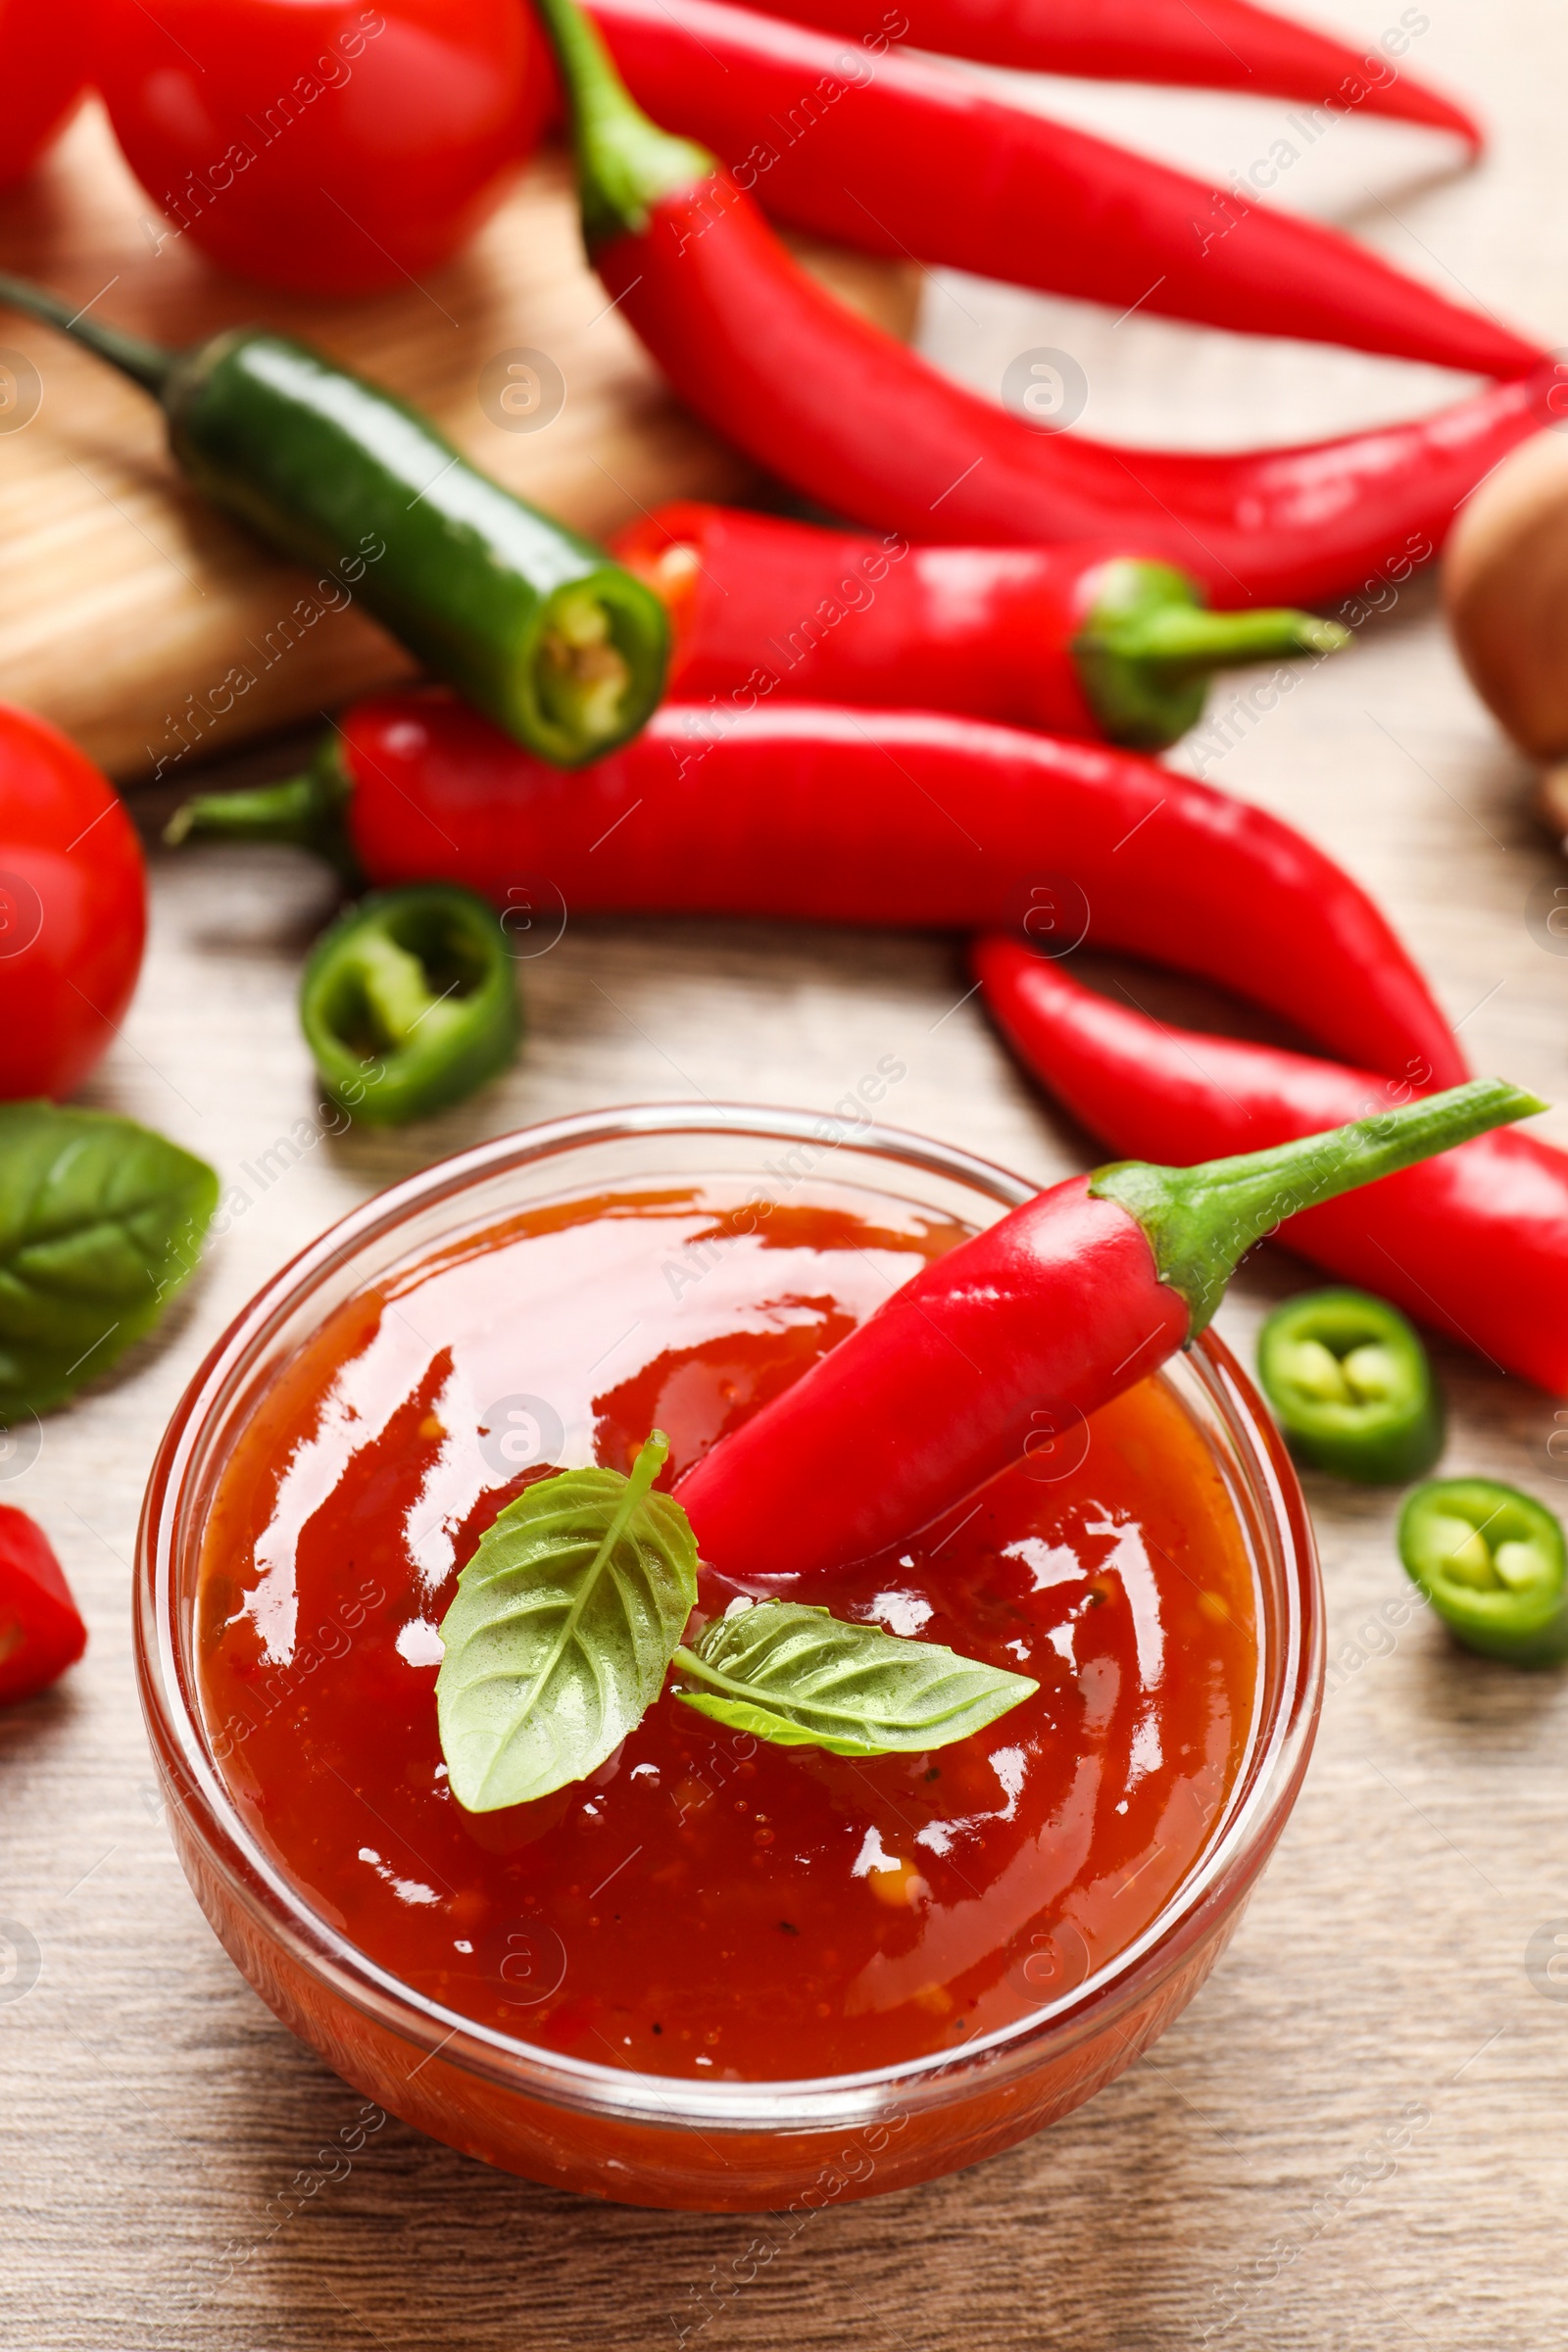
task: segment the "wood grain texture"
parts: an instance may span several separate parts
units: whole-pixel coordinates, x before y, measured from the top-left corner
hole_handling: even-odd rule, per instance
[[[0,1912],[37,1941],[40,1973],[0,1987],[0,2122],[8,2194],[0,2343],[22,2352],[640,2352],[681,2341],[704,2352],[1552,2352],[1560,2343],[1568,2004],[1526,1973],[1531,1937],[1568,1923],[1568,1686],[1458,1656],[1429,1623],[1388,1624],[1405,1589],[1391,1546],[1396,1498],[1313,1483],[1336,1665],[1307,1788],[1232,1948],[1192,2009],[1131,2073],[1071,2121],[999,2160],[923,2189],[824,2214],[788,2246],[763,2218],[670,2216],[590,2206],[492,2174],[392,2124],[280,2228],[274,2201],[357,2114],[359,2100],[273,2023],[223,1958],[187,1893],[158,1815],[129,1670],[128,1579],[137,1504],[157,1433],[203,1351],[253,1289],[326,1222],[380,1185],[480,1136],[562,1112],[657,1096],[828,1104],[886,1053],[908,1063],[887,1115],[1047,1179],[1091,1160],[1090,1145],[1035,1098],[981,1021],[952,943],[765,926],[608,921],[576,926],[525,974],[531,1039],[508,1082],[425,1128],[321,1146],[256,1200],[218,1247],[172,1324],[109,1384],[48,1422],[36,1460],[11,1459],[0,1494],[36,1512],[55,1538],[93,1626],[89,1657],[57,1693],[0,1718]],[[1297,821],[1379,895],[1433,975],[1477,1062],[1568,1101],[1567,964],[1531,934],[1530,894],[1565,872],[1525,812],[1526,777],[1463,684],[1424,585],[1209,762],[1213,780]],[[300,954],[328,899],[303,858],[214,852],[154,861],[154,949],[130,1021],[88,1097],[160,1125],[237,1178],[315,1100],[291,1006]],[[1445,0],[1420,47],[1424,70],[1477,101],[1495,130],[1496,159],[1476,181],[1416,193],[1396,176],[1426,151],[1377,147],[1377,190],[1432,254],[1556,342],[1567,341],[1568,221],[1556,201],[1568,24],[1553,0]],[[1237,344],[1193,337],[1188,374],[1117,357],[1137,319],[1102,340],[1105,390],[1139,431],[1255,432],[1271,413],[1270,368]],[[1564,1508],[1563,1407],[1439,1347],[1453,1420],[1447,1466],[1510,1478]],[[1219,1318],[1243,1353],[1266,1305],[1311,1277],[1281,1255],[1250,1266]],[[1347,392],[1343,364],[1295,353],[1280,415]],[[1070,344],[1082,311],[1038,305],[1011,346]],[[1322,11],[1369,39],[1398,13],[1379,0]],[[989,319],[984,290],[956,284],[932,312]],[[1241,117],[1228,154],[1263,152],[1276,118]],[[1246,708],[1240,679],[1222,682],[1216,709]],[[1568,1145],[1562,1109],[1542,1128]]]
[[[515,491],[600,537],[673,495],[735,496],[755,478],[745,463],[687,418],[668,396],[584,261],[565,161],[556,152],[539,156],[471,247],[424,283],[359,305],[282,297],[223,275],[150,210],[96,106],[87,109],[38,176],[0,201],[2,266],[49,284],[110,322],[181,346],[249,318],[303,336],[425,408],[467,456]],[[46,328],[0,310],[0,693],[55,720],[115,774],[130,779],[205,757],[412,670],[401,649],[333,588],[314,596],[312,576],[271,556],[183,486],[169,458],[157,405],[94,358]],[[796,249],[838,291],[895,332],[908,332],[918,299],[918,271],[801,240]],[[537,430],[510,430],[480,401],[485,365],[508,352],[545,353],[564,383],[564,405]],[[29,365],[42,399],[30,418]],[[236,669],[250,685],[220,692]]]

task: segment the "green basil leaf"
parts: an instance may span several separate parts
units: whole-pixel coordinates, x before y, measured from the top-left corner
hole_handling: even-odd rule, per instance
[[[639,1454],[630,1478],[601,1467],[561,1473],[530,1488],[501,1512],[460,1576],[456,1594],[439,1630],[446,1651],[436,1682],[439,1733],[454,1796],[468,1811],[485,1812],[539,1797],[594,1772],[633,1730],[658,1694],[696,1597],[697,1547],[685,1512],[671,1498],[649,1491],[668,1452],[667,1441],[656,1431]]]
[[[964,1658],[943,1645],[891,1635],[871,1625],[835,1619],[821,1606],[770,1601],[734,1603],[725,1615],[709,1623],[694,1649],[681,1646],[673,1657],[677,1673],[700,1687],[676,1690],[682,1702],[733,1728],[782,1745],[812,1745],[851,1756],[922,1751],[950,1744],[987,1726],[1040,1688],[1032,1679]]]
[[[213,1169],[162,1137],[123,1117],[38,1102],[0,1104],[0,1421],[57,1404],[106,1368],[152,1326],[196,1264],[220,1190]]]

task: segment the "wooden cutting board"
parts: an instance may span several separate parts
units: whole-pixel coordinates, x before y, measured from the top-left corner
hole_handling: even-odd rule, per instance
[[[220,272],[160,218],[122,163],[100,108],[91,106],[35,179],[0,202],[0,266],[45,281],[104,319],[177,345],[253,318],[309,338],[425,408],[468,456],[502,481],[597,537],[674,495],[732,497],[755,483],[750,467],[675,405],[584,262],[564,159],[542,154],[474,243],[443,271],[395,295],[343,304],[281,296]],[[0,308],[0,694],[50,717],[119,777],[172,776],[218,749],[290,724],[350,694],[410,672],[403,651],[352,607],[333,612],[303,595],[310,582],[189,494],[171,466],[156,405],[107,368],[46,328]],[[912,330],[920,273],[819,247],[797,249],[837,291],[900,334]],[[533,430],[504,426],[481,404],[481,377],[504,378],[510,354],[545,354],[565,393],[558,414]],[[221,716],[209,700],[236,664],[256,681]]]

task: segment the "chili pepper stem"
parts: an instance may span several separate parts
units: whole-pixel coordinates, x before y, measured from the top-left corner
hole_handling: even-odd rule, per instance
[[[589,245],[626,232],[641,233],[659,198],[711,176],[718,169],[715,159],[701,146],[663,131],[636,105],[617,73],[601,34],[572,0],[538,0],[538,11],[553,48],[570,107],[584,236]]]
[[[0,302],[37,318],[79,341],[160,400],[178,357],[174,352],[150,341],[93,321],[57,295],[23,278],[0,271]]]
[[[1330,654],[1350,643],[1350,632],[1339,623],[1290,609],[1217,612],[1196,605],[1169,605],[1099,632],[1099,643],[1123,660],[1139,662],[1166,671],[1205,674],[1212,670],[1310,653]]]
[[[176,848],[191,840],[282,844],[310,849],[332,865],[349,889],[358,889],[364,882],[342,818],[349,792],[338,765],[333,745],[323,758],[306,773],[268,785],[194,796],[177,808],[164,830],[165,843]]]
[[[1191,1339],[1206,1327],[1233,1272],[1249,1250],[1287,1217],[1457,1146],[1480,1134],[1546,1108],[1541,1099],[1502,1080],[1484,1079],[1268,1151],[1175,1169],[1129,1160],[1102,1168],[1090,1179],[1091,1194],[1115,1200],[1140,1223],[1153,1250],[1160,1280],[1188,1301]]]

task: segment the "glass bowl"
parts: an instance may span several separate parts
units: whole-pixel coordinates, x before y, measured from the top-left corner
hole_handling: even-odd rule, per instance
[[[781,1165],[808,1202],[814,1183],[984,1227],[1038,1188],[963,1152],[892,1129],[735,1105],[656,1104],[581,1115],[504,1136],[428,1169],[363,1204],[287,1265],[234,1321],[193,1380],[163,1438],[144,1501],[136,1574],[136,1651],[142,1699],[178,1853],[201,1906],[236,1966],[278,2017],[347,2081],[388,2110],[465,2152],[542,2182],[647,2207],[807,2213],[836,2201],[888,2191],[971,2164],[1057,2121],[1125,2069],[1189,2002],[1221,1952],[1297,1798],[1314,1733],[1323,1680],[1322,1601],[1310,1524],[1297,1479],[1259,1396],[1212,1330],[1160,1374],[1201,1433],[1230,1494],[1251,1559],[1258,1592],[1260,1665],[1250,1745],[1205,1851],[1148,1930],[1099,1973],[1085,1977],[1058,1948],[1040,1951],[1034,2012],[963,2047],[867,2074],[766,2082],[668,2079],[567,2058],[466,2019],[402,1983],[344,1938],[284,1877],[239,1817],[215,1760],[197,1700],[192,1607],[206,1512],[233,1442],[277,1369],[341,1302],[393,1265],[544,1200],[671,1177],[777,1181]]]

